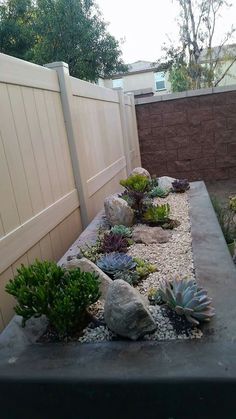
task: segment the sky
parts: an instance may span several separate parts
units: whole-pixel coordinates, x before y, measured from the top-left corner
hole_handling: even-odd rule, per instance
[[[176,0],[96,0],[101,10],[106,22],[109,22],[108,31],[119,40],[123,39],[125,40],[121,47],[125,63],[131,63],[140,60],[155,61],[163,55],[161,47],[166,40],[168,34],[173,40],[177,39],[178,33],[178,26],[176,20],[178,13],[178,8]],[[231,0],[232,7],[223,13],[216,28],[215,45],[220,44],[222,38],[225,32],[232,24],[236,23],[236,0]],[[235,36],[231,42],[236,42]]]

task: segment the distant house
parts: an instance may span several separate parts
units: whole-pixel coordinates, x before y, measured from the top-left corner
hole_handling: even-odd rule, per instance
[[[137,96],[146,96],[155,94],[161,94],[170,92],[171,88],[170,84],[168,80],[168,73],[163,65],[158,65],[152,62],[146,61],[138,61],[128,65],[128,71],[125,73],[121,73],[113,75],[113,77],[109,79],[99,79],[99,85],[105,87],[117,89],[118,88],[122,88],[126,92],[133,92]]]

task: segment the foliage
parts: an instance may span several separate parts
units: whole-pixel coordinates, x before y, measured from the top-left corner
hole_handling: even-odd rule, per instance
[[[124,253],[114,252],[106,254],[100,258],[97,262],[97,266],[106,273],[112,275],[113,275],[118,271],[126,271],[134,269],[136,266],[136,264],[132,257]]]
[[[118,271],[114,274],[113,278],[114,280],[119,279],[121,279],[125,281],[131,285],[137,285],[141,278],[137,271],[133,270],[128,270],[126,271]]]
[[[149,302],[153,305],[160,304],[164,303],[163,302],[161,297],[159,288],[150,288],[148,292],[148,298]]]
[[[215,197],[214,196],[211,200],[218,219],[220,225],[227,244],[229,244],[233,242],[236,237],[236,226],[234,220],[234,212],[220,204],[219,200]]]
[[[172,84],[172,91],[181,91],[191,89],[198,89],[202,87],[210,87],[218,85],[221,80],[227,75],[236,59],[235,53],[226,46],[235,31],[235,27],[228,28],[219,46],[214,48],[213,45],[214,35],[217,28],[217,21],[223,9],[231,6],[227,0],[176,0],[179,6],[180,11],[178,20],[179,28],[179,43],[177,40],[171,41],[169,46],[164,46],[166,66],[167,64],[170,70],[169,79]]]
[[[139,174],[135,174],[130,176],[125,180],[121,180],[120,183],[122,186],[126,188],[126,194],[124,195],[128,196],[129,202],[129,204],[136,212],[137,217],[140,219],[142,215],[143,209],[143,204],[149,190],[150,186],[149,180],[146,176]]]
[[[157,271],[157,269],[156,265],[150,263],[142,259],[138,258],[133,258],[136,264],[136,271],[140,277],[141,278],[145,278],[151,273],[153,273]]]
[[[127,227],[123,225],[116,225],[111,228],[111,232],[115,234],[120,235],[123,237],[127,238],[131,238],[132,236],[132,232],[131,228]]]
[[[94,263],[96,263],[97,259],[100,257],[101,251],[101,241],[99,238],[96,243],[96,244],[89,246],[91,245],[87,245],[83,248],[80,248],[80,251],[83,256],[88,259]]]
[[[183,179],[179,180],[176,179],[173,183],[172,181],[172,188],[174,192],[178,193],[182,193],[189,189],[190,187],[189,183],[187,179]]]
[[[230,210],[231,210],[236,213],[236,196],[231,196],[229,199],[229,206]]]
[[[149,192],[149,196],[152,198],[160,197],[161,198],[165,198],[167,195],[168,197],[169,191],[158,186],[157,186],[155,187]]]
[[[86,309],[89,305],[97,301],[100,295],[99,290],[99,283],[98,279],[94,273],[82,272],[78,269],[72,269],[67,271],[56,265],[56,263],[47,261],[41,262],[37,261],[29,267],[22,265],[17,274],[6,286],[6,291],[15,297],[17,301],[15,312],[19,315],[23,317],[23,324],[32,317],[39,317],[44,314],[60,335],[64,335],[73,330],[85,315]]]
[[[159,205],[152,205],[144,212],[143,217],[144,221],[149,223],[152,224],[161,224],[168,221],[169,219],[170,211],[170,207],[168,203],[167,204]]]
[[[112,233],[114,232],[110,232],[104,234],[101,244],[101,248],[100,248],[102,253],[121,252],[125,252],[127,251],[128,243],[127,238],[123,237],[121,236],[123,235]]]
[[[151,191],[153,188],[158,187],[158,177],[154,176],[150,179],[149,180],[149,190]]]
[[[121,52],[119,43],[107,30],[107,26],[95,1],[91,0],[36,0],[3,0],[0,9],[0,48],[1,52],[32,61],[38,64],[43,64],[55,61],[63,61],[68,63],[71,75],[83,79],[96,82],[100,76],[109,76],[114,73],[128,70],[121,60]]]
[[[165,303],[179,315],[184,315],[190,323],[198,325],[200,321],[208,321],[215,315],[215,311],[211,305],[212,298],[211,300],[207,295],[207,291],[202,288],[197,286],[196,282],[194,280],[183,278],[185,279],[176,279],[172,281],[165,280],[161,283],[159,292],[162,299]]]

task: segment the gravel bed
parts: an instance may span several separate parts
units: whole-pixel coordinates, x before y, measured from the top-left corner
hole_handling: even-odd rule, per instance
[[[141,293],[147,295],[149,288],[158,287],[161,279],[166,278],[182,277],[195,278],[193,261],[191,232],[190,229],[189,210],[188,193],[182,194],[171,194],[164,199],[156,198],[154,203],[169,203],[171,208],[171,218],[180,221],[180,226],[172,230],[172,236],[168,243],[147,245],[141,244],[133,244],[129,249],[128,254],[132,256],[142,258],[157,265],[158,271],[150,275],[136,287]],[[177,316],[173,311],[169,310],[166,306],[150,305],[149,308],[157,324],[157,329],[154,333],[143,336],[143,340],[173,340],[194,339],[202,337],[202,331],[195,326],[193,327],[186,321],[184,317]],[[77,340],[82,343],[88,343],[105,341],[120,340],[121,338],[114,334],[106,327],[103,316],[103,306],[101,302],[97,302],[91,309],[92,314],[101,322],[99,326],[96,326],[91,322],[83,332],[83,336]]]

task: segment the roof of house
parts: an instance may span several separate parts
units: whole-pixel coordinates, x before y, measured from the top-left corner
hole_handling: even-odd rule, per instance
[[[228,59],[232,59],[232,58],[236,57],[236,44],[234,43],[235,44],[230,44],[222,46],[217,46],[212,48],[212,59],[215,60],[222,60],[228,57]],[[200,63],[207,62],[209,61],[209,55],[208,48],[206,48],[202,50],[200,55],[199,60]]]
[[[129,75],[134,74],[147,72],[152,71],[156,71],[160,70],[160,71],[165,69],[165,65],[160,63],[147,61],[143,60],[140,60],[133,63],[128,64],[128,70],[127,72],[114,74],[112,77],[112,79],[118,78],[125,75]]]

